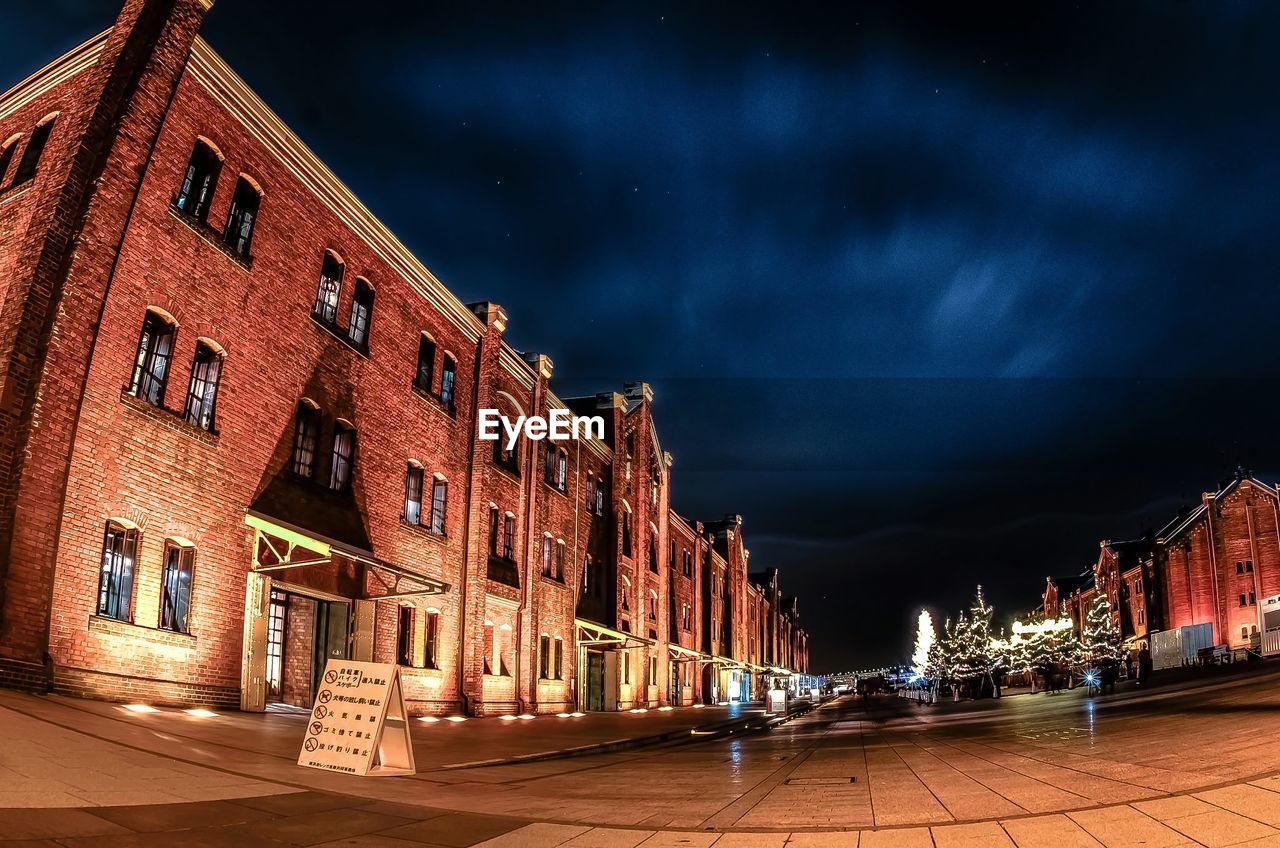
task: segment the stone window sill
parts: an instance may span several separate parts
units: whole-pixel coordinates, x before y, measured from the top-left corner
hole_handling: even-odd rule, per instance
[[[254,257],[242,255],[230,248],[222,239],[222,235],[210,225],[181,210],[176,204],[176,198],[170,202],[169,211],[177,219],[239,266],[246,271],[251,271]]]
[[[423,537],[437,543],[444,544],[447,540],[447,534],[443,534],[437,533],[422,525],[410,522],[402,516],[401,519],[401,525],[408,530],[416,535]]]
[[[140,639],[150,642],[189,649],[195,647],[197,639],[194,635],[145,626],[96,615],[90,615],[88,622],[88,631]]]
[[[366,358],[370,357],[367,341],[361,344],[354,341],[344,329],[335,323],[328,321],[312,312],[310,316],[313,323],[341,342],[354,352]]]
[[[212,446],[217,444],[219,435],[217,430],[207,431],[189,423],[179,414],[166,408],[155,406],[130,394],[126,389],[122,389],[120,399],[123,405],[148,418],[170,429]]]
[[[456,419],[456,404],[448,403],[444,402],[439,396],[416,385],[411,385],[412,390],[417,396],[426,401],[433,407],[447,415],[452,419]]]

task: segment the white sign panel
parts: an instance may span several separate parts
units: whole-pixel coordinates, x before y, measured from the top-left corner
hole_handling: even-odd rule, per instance
[[[356,775],[400,775],[416,773],[404,701],[397,665],[332,659],[326,664],[308,722],[298,762],[300,766]]]

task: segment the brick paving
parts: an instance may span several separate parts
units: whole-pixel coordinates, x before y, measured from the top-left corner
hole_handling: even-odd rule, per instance
[[[486,768],[438,769],[455,754],[440,742],[415,778],[358,779],[304,770],[258,749],[270,746],[237,721],[177,737],[168,731],[175,718],[153,725],[108,715],[112,707],[0,695],[0,702],[76,715],[79,733],[9,710],[0,710],[0,727],[23,736],[32,751],[74,744],[60,766],[91,761],[93,770],[115,776],[118,792],[158,793],[149,801],[100,799],[73,805],[49,791],[50,805],[68,804],[54,815],[39,809],[0,809],[0,841],[61,846],[167,845],[538,846],[625,848],[671,845],[760,846],[1047,846],[1280,846],[1280,753],[1272,743],[1280,708],[1280,673],[1267,667],[1250,677],[1210,686],[1184,684],[1150,692],[1130,692],[1091,702],[1079,692],[926,708],[887,698],[872,699],[869,706],[843,699],[771,732],[721,741]],[[474,757],[483,760],[501,731],[477,721]],[[20,792],[23,776],[6,755],[0,766],[13,770],[4,791]],[[156,754],[163,739],[183,741],[180,759]],[[538,744],[553,742],[559,723],[546,722]],[[227,755],[237,732],[246,738],[238,756]]]

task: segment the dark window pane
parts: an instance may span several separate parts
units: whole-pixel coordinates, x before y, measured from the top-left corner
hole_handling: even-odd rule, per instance
[[[228,215],[226,227],[223,236],[223,241],[236,253],[244,257],[249,257],[253,233],[261,197],[251,184],[242,177],[237,183]]]
[[[413,629],[415,608],[407,606],[400,606],[399,613],[397,640],[397,663],[406,666],[411,666],[413,662]]]
[[[410,464],[406,473],[406,489],[404,517],[409,523],[416,524],[420,523],[421,515],[421,504],[424,473],[422,468]]]
[[[137,531],[109,522],[104,536],[103,557],[101,566],[97,615],[127,621],[132,621],[133,583],[137,545]]]
[[[201,221],[205,221],[216,186],[216,182],[221,168],[221,161],[211,148],[202,141],[197,141],[189,162],[176,203],[179,209]]]
[[[189,624],[188,620],[193,572],[194,549],[189,547],[166,542],[165,558],[162,582],[162,596],[160,622],[161,628],[184,633],[189,633]]]
[[[8,171],[10,165],[20,141],[20,139],[14,139],[1,149],[0,147],[0,185],[3,185],[3,179]]]
[[[348,328],[348,336],[355,345],[366,346],[369,338],[369,333],[374,297],[374,291],[363,279],[357,279],[356,289],[353,298]]]
[[[197,344],[196,352],[192,367],[185,414],[187,422],[207,431],[213,430],[216,400],[220,374],[221,356],[208,345],[202,342]]]
[[[163,405],[165,389],[175,330],[174,325],[154,312],[147,312],[140,335],[129,391],[134,396],[156,406]]]
[[[36,127],[31,135],[14,176],[13,184],[18,185],[31,179],[36,173],[40,159],[55,121],[51,119]]]
[[[351,480],[355,447],[355,431],[350,428],[339,423],[335,427],[329,488],[335,491],[341,491],[347,488]]]
[[[434,378],[434,367],[436,348],[435,343],[424,334],[420,335],[417,366],[414,382],[415,386],[425,392],[431,392]]]
[[[292,471],[301,476],[310,478],[313,474],[319,427],[319,411],[305,403],[300,403],[298,408],[291,462]]]
[[[424,665],[428,668],[438,668],[437,655],[439,624],[439,612],[427,611],[425,620],[426,628],[424,647]]]
[[[456,368],[456,364],[452,358],[445,356],[443,364],[441,378],[440,398],[446,407],[452,410],[454,403]]]
[[[447,482],[436,478],[433,482],[431,516],[431,531],[441,535],[445,535],[446,523],[447,488]]]
[[[318,319],[331,324],[336,321],[336,312],[345,266],[333,253],[326,251],[323,258],[322,267],[317,287],[316,299],[313,308],[313,313]]]

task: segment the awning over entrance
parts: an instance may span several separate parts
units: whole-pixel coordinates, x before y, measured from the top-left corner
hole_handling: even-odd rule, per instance
[[[702,662],[709,664],[717,665],[725,669],[739,669],[744,670],[748,669],[748,665],[744,662],[716,655],[705,656]]]
[[[613,629],[589,620],[575,619],[575,625],[577,629],[577,644],[581,646],[605,645],[617,648],[628,648],[641,647],[655,644],[655,641],[623,631]]]
[[[263,573],[328,564],[337,555],[390,574],[394,579],[392,592],[371,597],[366,600],[390,600],[441,594],[449,590],[449,584],[412,569],[393,564],[377,558],[372,552],[357,548],[251,510],[245,516],[245,523],[256,530],[253,572]]]
[[[780,676],[791,676],[792,672],[788,669],[781,667],[773,666],[768,668],[768,671],[772,674]]]
[[[706,655],[698,651],[681,646],[670,642],[668,646],[671,655],[671,659],[676,662],[700,662],[708,659]]]

